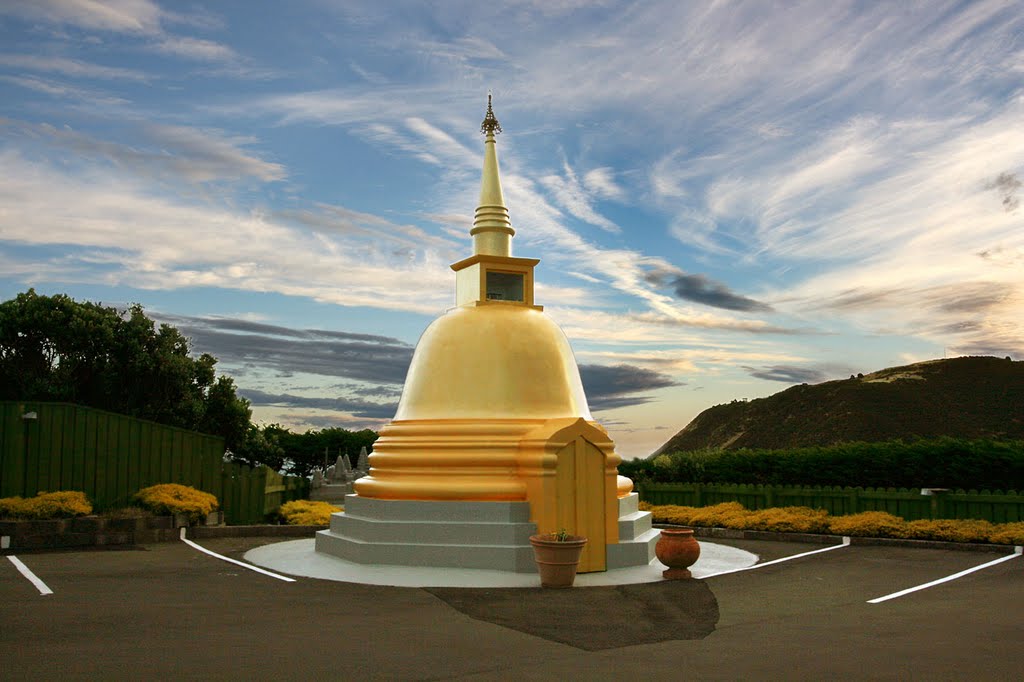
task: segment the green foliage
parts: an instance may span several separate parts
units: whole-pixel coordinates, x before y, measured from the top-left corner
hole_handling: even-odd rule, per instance
[[[371,430],[352,431],[341,428],[331,428],[300,433],[294,433],[278,424],[251,426],[240,446],[228,453],[229,459],[251,466],[265,465],[272,469],[299,476],[310,476],[313,470],[334,464],[339,454],[348,454],[351,462],[355,467],[361,447],[366,447],[369,453],[379,434]]]
[[[191,358],[189,342],[176,328],[162,323],[158,328],[137,303],[123,311],[89,302],[78,302],[65,295],[39,296],[32,289],[0,304],[0,400],[30,400],[70,402],[224,437],[229,450],[246,437],[250,414],[248,402],[236,396],[233,381],[227,376],[215,377],[215,358],[207,354]]]
[[[731,450],[680,452],[659,456],[655,462],[636,460],[621,463],[619,472],[635,481],[787,485],[855,486],[868,487],[936,487],[974,489],[1024,489],[1024,441],[964,440],[944,437],[933,440],[846,443],[832,446],[773,450]],[[671,463],[663,463],[666,456]]]
[[[286,467],[293,475],[306,476],[311,474],[314,468],[323,467],[325,462],[325,451],[327,455],[327,465],[334,464],[339,454],[347,454],[355,467],[361,447],[366,447],[368,452],[372,452],[372,446],[378,436],[376,432],[368,429],[353,431],[341,428],[328,428],[299,434],[287,433],[281,435],[280,441],[286,453],[288,461]]]
[[[275,471],[280,471],[284,469],[286,460],[285,451],[281,443],[281,436],[290,432],[286,429],[277,424],[265,425],[261,426],[250,424],[247,429],[245,436],[236,447],[231,449],[227,454],[228,459],[254,468],[262,464]]]

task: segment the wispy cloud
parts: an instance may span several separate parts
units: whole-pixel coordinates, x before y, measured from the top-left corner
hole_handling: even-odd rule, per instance
[[[1024,313],[1024,286],[1012,278],[1000,281],[966,281],[926,287],[866,287],[841,291],[837,295],[818,300],[810,304],[813,310],[833,311],[843,315],[845,319],[858,322],[873,334],[910,334],[932,339],[937,346],[951,349],[956,353],[969,354],[976,353],[982,348],[996,348],[999,354],[1024,355],[1024,333],[1017,322]]]
[[[226,207],[161,196],[128,176],[93,167],[78,176],[9,152],[0,154],[0,171],[17,179],[0,186],[0,199],[11,208],[4,213],[4,239],[26,244],[47,245],[74,244],[80,247],[56,264],[36,258],[36,269],[49,272],[57,282],[82,281],[81,277],[101,276],[108,284],[170,289],[194,286],[222,287],[252,291],[271,291],[339,304],[432,313],[446,306],[450,284],[447,265],[432,251],[407,252],[397,258],[389,242],[374,238],[355,242],[269,218],[259,211],[240,212]],[[50,200],[55,195],[64,197],[60,203]]]
[[[483,38],[472,36],[464,36],[449,42],[431,41],[421,41],[412,45],[413,48],[426,52],[435,57],[445,57],[461,61],[486,59],[487,60],[496,60],[506,58],[505,53],[494,44]]]
[[[102,105],[120,105],[127,104],[126,100],[93,89],[78,87],[57,81],[31,76],[20,76],[0,75],[0,81],[4,81],[50,96],[58,98],[79,100]]]
[[[34,71],[59,73],[66,76],[110,80],[123,80],[143,82],[151,79],[148,75],[141,71],[120,67],[106,66],[63,57],[30,55],[24,54],[2,54],[0,58],[0,65]]]
[[[582,184],[573,170],[565,160],[561,175],[549,174],[540,178],[540,182],[552,195],[556,203],[572,215],[585,222],[612,233],[622,232],[619,227],[596,211],[591,200],[590,189]],[[597,175],[590,177],[590,186],[603,193],[619,189],[610,182],[609,177],[603,170],[599,170]]]
[[[607,167],[599,167],[589,171],[584,175],[583,184],[586,189],[596,197],[603,199],[621,200],[625,198],[625,191],[621,186],[616,183],[614,176],[614,169]]]
[[[406,253],[416,253],[424,247],[435,247],[443,257],[454,260],[460,255],[457,245],[449,239],[431,234],[417,226],[409,224],[399,224],[385,219],[373,214],[352,210],[342,206],[323,204],[317,204],[307,209],[287,209],[276,211],[270,214],[287,222],[304,225],[321,232],[358,236],[363,238],[389,242],[404,248]]]
[[[213,62],[237,62],[240,56],[229,46],[204,38],[168,33],[164,24],[176,24],[205,29],[220,28],[221,22],[201,9],[192,14],[166,11],[151,0],[34,0],[30,2],[6,3],[0,6],[0,14],[8,14],[31,20],[69,26],[84,30],[107,32],[141,39],[141,45],[146,49],[183,59]],[[129,70],[105,68],[56,57],[28,61],[22,60],[20,67],[39,70],[58,70],[68,75],[105,78],[130,78],[141,80]]]
[[[158,31],[164,12],[157,3],[150,0],[107,0],[103,1],[91,0],[33,0],[29,2],[3,3],[0,13],[19,15],[31,20],[39,20],[96,30],[135,33],[149,33]]]
[[[251,177],[267,182],[284,179],[286,173],[283,166],[246,153],[242,147],[257,141],[253,138],[228,135],[222,131],[172,125],[130,123],[126,126],[140,142],[146,143],[149,149],[101,139],[66,128],[57,128],[47,123],[33,124],[9,120],[0,120],[0,124],[59,149],[71,151],[76,154],[79,163],[101,159],[135,172],[157,177],[171,176],[193,182],[233,181]]]
[[[765,347],[733,343],[713,343],[699,337],[695,337],[686,342],[678,342],[674,347],[655,350],[620,350],[610,349],[595,351],[585,351],[578,353],[579,357],[596,359],[618,365],[635,365],[674,375],[688,376],[706,374],[719,374],[738,365],[745,366],[749,363],[772,363],[780,365],[806,361],[805,357],[774,346]]]
[[[159,52],[192,60],[205,61],[231,61],[237,59],[237,54],[230,48],[222,44],[210,40],[178,36],[167,36],[151,44],[151,49]]]

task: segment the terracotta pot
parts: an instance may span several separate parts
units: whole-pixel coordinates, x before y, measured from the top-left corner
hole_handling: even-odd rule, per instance
[[[587,538],[580,536],[569,536],[564,540],[558,540],[551,534],[531,535],[530,542],[533,547],[535,559],[543,587],[561,588],[572,587],[582,552],[587,542]]]
[[[663,577],[667,579],[684,579],[692,577],[689,568],[698,560],[700,553],[700,547],[694,536],[694,531],[690,529],[663,529],[656,545],[655,552],[658,560],[669,568],[663,572]]]

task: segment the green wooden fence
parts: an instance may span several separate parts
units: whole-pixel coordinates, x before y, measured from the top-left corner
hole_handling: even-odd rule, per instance
[[[922,489],[900,489],[888,488],[772,486],[725,484],[670,483],[641,483],[638,488],[641,499],[652,504],[669,504],[699,507],[734,501],[749,509],[791,506],[803,506],[826,510],[832,515],[844,515],[868,511],[885,511],[908,520],[939,518],[958,519],[982,519],[997,523],[1024,521],[1024,495],[1015,491],[966,491],[962,490],[934,491],[930,494],[923,494]]]
[[[302,477],[283,476],[264,466],[251,469],[247,466],[230,463],[224,463],[221,506],[225,511],[226,522],[230,524],[251,524],[264,522],[266,516],[277,509],[283,503],[297,499],[307,499],[309,495],[309,480]]]
[[[224,442],[221,438],[82,406],[64,403],[25,401],[0,401],[0,497],[33,496],[40,491],[73,490],[83,491],[98,510],[126,506],[138,489],[160,483],[181,483],[210,493],[218,497],[228,523],[257,523],[284,501],[308,496],[308,483],[304,478],[284,477],[263,467],[254,469],[223,461]]]

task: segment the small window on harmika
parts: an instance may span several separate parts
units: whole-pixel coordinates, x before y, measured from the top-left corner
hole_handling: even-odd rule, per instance
[[[517,273],[487,271],[486,276],[486,286],[487,292],[486,296],[488,300],[515,301],[522,302],[524,298],[524,273]]]

